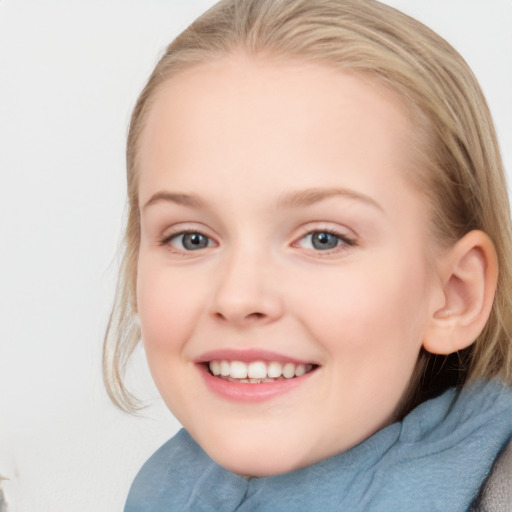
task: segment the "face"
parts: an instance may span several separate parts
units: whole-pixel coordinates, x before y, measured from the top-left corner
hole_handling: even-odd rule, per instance
[[[434,279],[427,253],[432,246],[424,200],[406,178],[416,165],[410,140],[411,124],[399,101],[390,92],[364,78],[317,65],[256,60],[239,55],[196,67],[168,81],[159,91],[152,106],[140,142],[139,162],[140,176],[141,240],[138,267],[137,296],[143,341],[153,378],[167,406],[215,462],[240,475],[265,476],[305,467],[354,446],[390,422],[412,374],[432,310]]]

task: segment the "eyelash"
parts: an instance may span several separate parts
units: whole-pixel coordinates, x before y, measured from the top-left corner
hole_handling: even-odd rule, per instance
[[[198,230],[194,230],[184,230],[171,233],[166,235],[159,240],[158,243],[161,246],[166,246],[170,250],[177,253],[187,253],[196,252],[193,250],[189,250],[177,248],[172,246],[171,242],[175,239],[189,235],[198,235],[207,239],[208,244],[205,248],[211,246],[212,238],[204,234]],[[203,248],[199,248],[195,250],[199,250]],[[182,239],[182,246],[183,244],[183,237]]]
[[[357,246],[357,244],[355,239],[348,236],[337,231],[332,229],[327,228],[325,229],[312,229],[307,231],[295,242],[294,242],[293,246],[298,246],[299,243],[307,238],[307,237],[311,237],[315,234],[324,234],[331,235],[338,239],[338,243],[335,247],[328,249],[321,250],[313,248],[314,249],[305,249],[321,255],[329,255],[333,253],[345,250],[349,247]]]
[[[163,237],[158,241],[158,245],[166,247],[173,252],[180,254],[192,253],[210,247],[215,244],[212,238],[198,230],[191,229],[174,232]],[[326,234],[335,237],[339,241],[335,247],[327,249],[322,249],[308,248],[304,250],[313,252],[319,255],[329,255],[333,253],[345,250],[349,247],[356,246],[357,244],[356,240],[335,230],[326,228],[328,229],[312,229],[304,232],[291,246],[298,247],[300,243],[308,237],[311,237],[315,234]],[[207,246],[189,250],[174,247],[171,243],[174,240],[187,235],[198,235],[207,239]],[[183,246],[183,237],[181,243]]]

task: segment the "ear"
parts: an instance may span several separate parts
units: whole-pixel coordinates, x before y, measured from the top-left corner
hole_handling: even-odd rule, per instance
[[[423,342],[423,347],[429,352],[437,354],[449,354],[470,346],[484,329],[491,311],[497,284],[498,270],[498,262],[493,242],[484,232],[475,230],[470,232],[461,239],[446,253],[440,257],[437,266],[440,278],[439,289],[442,298],[433,309]]]

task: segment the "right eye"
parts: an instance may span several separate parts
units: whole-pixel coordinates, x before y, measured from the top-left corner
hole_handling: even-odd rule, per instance
[[[199,232],[184,232],[175,234],[167,238],[166,242],[174,248],[183,251],[193,251],[206,248],[214,245],[213,240]]]

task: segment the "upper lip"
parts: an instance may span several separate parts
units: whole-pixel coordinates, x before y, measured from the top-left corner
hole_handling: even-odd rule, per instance
[[[243,350],[227,348],[225,349],[219,349],[206,352],[194,359],[194,363],[206,363],[215,360],[223,360],[247,362],[258,361],[273,361],[286,363],[287,362],[291,362],[297,364],[314,364],[316,363],[310,360],[305,360],[271,351],[256,349],[247,349]]]

